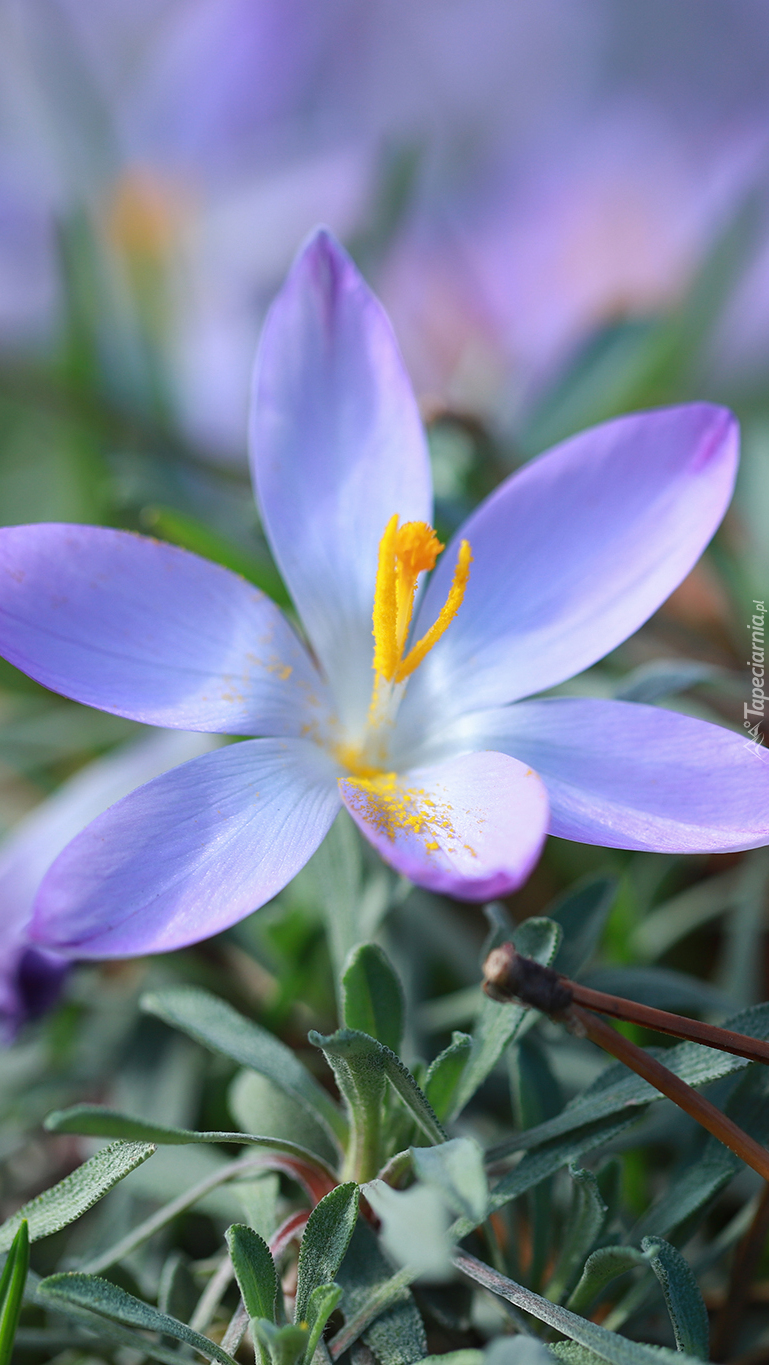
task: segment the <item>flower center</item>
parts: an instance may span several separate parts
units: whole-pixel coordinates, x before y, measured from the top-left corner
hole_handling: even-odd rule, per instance
[[[459,610],[469,578],[472,557],[470,545],[465,539],[461,541],[451,586],[446,600],[437,618],[424,635],[405,653],[420,573],[432,571],[438,555],[446,548],[438,539],[433,528],[424,522],[407,522],[399,526],[398,514],[394,514],[389,521],[380,542],[373,611],[374,667],[375,675],[366,734],[360,747],[345,746],[339,757],[354,774],[365,777],[382,773],[386,755],[386,738],[381,728],[393,722],[408,679],[445,632]]]

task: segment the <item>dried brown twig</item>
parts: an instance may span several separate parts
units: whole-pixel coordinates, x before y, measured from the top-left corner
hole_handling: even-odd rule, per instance
[[[769,1046],[764,1041],[685,1018],[583,987],[542,964],[519,954],[511,942],[492,950],[484,965],[484,989],[490,997],[502,1003],[517,1001],[539,1010],[601,1046],[678,1105],[758,1173],[769,1181],[769,1152],[705,1098],[647,1052],[630,1041],[592,1012],[596,1010],[618,1018],[745,1057],[752,1061],[769,1062]]]

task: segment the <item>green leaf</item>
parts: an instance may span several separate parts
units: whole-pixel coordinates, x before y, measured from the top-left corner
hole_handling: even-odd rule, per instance
[[[361,942],[371,938],[392,899],[396,881],[395,874],[379,860],[364,867],[362,838],[348,812],[341,810],[326,837],[294,883],[321,912],[326,928],[338,994],[339,1011],[341,1016],[342,974],[351,951]]]
[[[497,1209],[535,1186],[570,1162],[582,1157],[585,1153],[603,1145],[637,1122],[638,1110],[618,1119],[612,1116],[584,1126],[552,1141],[533,1151],[527,1153],[514,1170],[502,1177],[492,1191],[490,1204],[493,1209]],[[462,1223],[455,1234],[460,1237],[465,1236],[471,1229]]]
[[[612,1280],[640,1265],[645,1266],[649,1263],[643,1253],[631,1246],[607,1246],[599,1248],[590,1255],[585,1264],[579,1281],[568,1300],[568,1307],[576,1312],[585,1315],[591,1307],[595,1299]]]
[[[666,1237],[675,1232],[678,1241],[684,1229],[693,1228],[693,1224],[741,1167],[741,1160],[712,1135],[707,1140],[698,1158],[685,1169],[678,1169],[662,1197],[646,1213],[632,1233],[635,1240],[647,1235]],[[769,1072],[763,1065],[753,1065],[737,1082],[724,1108],[726,1115],[751,1136],[764,1145],[769,1139]]]
[[[368,1034],[397,1054],[400,1050],[404,1027],[405,999],[400,981],[383,950],[375,943],[364,943],[354,948],[348,957],[342,976],[342,1013],[345,1027]]]
[[[9,1249],[22,1222],[26,1220],[29,1226],[29,1240],[34,1241],[53,1234],[74,1221],[95,1204],[120,1181],[153,1154],[156,1146],[141,1142],[115,1142],[104,1148],[60,1182],[26,1204],[0,1227],[0,1252]]]
[[[498,1337],[488,1343],[483,1354],[484,1365],[552,1365],[553,1359],[547,1346],[536,1337],[519,1334],[518,1335]]]
[[[559,1360],[563,1361],[568,1365],[600,1365],[602,1357],[575,1342],[569,1341],[558,1341],[550,1345],[549,1349]]]
[[[688,1263],[677,1249],[661,1238],[644,1238],[642,1247],[660,1284],[671,1321],[677,1349],[706,1361],[709,1357],[709,1324],[707,1310],[694,1275]]]
[[[0,1365],[10,1365],[23,1298],[29,1264],[29,1235],[27,1222],[23,1219],[13,1241],[0,1278]]]
[[[470,1035],[456,1031],[452,1035],[452,1041],[432,1062],[427,1072],[424,1088],[424,1094],[440,1122],[446,1120],[453,1106],[455,1095],[471,1053],[472,1039]]]
[[[305,1354],[307,1365],[312,1361],[317,1346],[328,1320],[342,1298],[342,1289],[338,1284],[330,1283],[316,1286],[310,1296],[307,1311],[307,1321],[309,1329],[309,1336]]]
[[[413,1365],[427,1354],[427,1341],[423,1323],[410,1290],[404,1285],[398,1293],[396,1302],[387,1308],[362,1333],[363,1340],[382,1365]],[[347,1324],[367,1309],[373,1298],[392,1281],[392,1269],[379,1247],[376,1235],[363,1220],[359,1220],[355,1228],[348,1252],[336,1276],[343,1289],[342,1307]]]
[[[196,1131],[151,1123],[101,1106],[81,1104],[63,1111],[55,1111],[46,1117],[44,1125],[49,1131],[75,1133],[96,1136],[117,1136],[148,1141],[158,1145],[186,1145],[222,1143],[261,1147],[284,1153],[318,1168],[330,1181],[335,1179],[333,1170],[313,1152],[285,1138],[245,1133],[238,1131]]]
[[[571,977],[576,976],[593,955],[598,945],[610,911],[616,897],[618,884],[617,879],[609,876],[597,876],[573,888],[547,910],[548,918],[561,925],[564,934],[555,959],[555,966],[561,974]]]
[[[484,1353],[480,1350],[469,1348],[463,1348],[443,1354],[424,1356],[419,1365],[484,1365]]]
[[[249,1318],[265,1318],[274,1321],[278,1285],[275,1265],[267,1243],[255,1230],[243,1224],[233,1224],[225,1233],[233,1267],[245,1308]]]
[[[109,1281],[79,1272],[69,1272],[48,1277],[38,1285],[37,1297],[56,1310],[66,1312],[69,1304],[138,1329],[165,1334],[191,1346],[208,1359],[217,1361],[222,1365],[233,1365],[233,1358],[217,1344],[174,1318],[160,1312]]]
[[[294,1053],[271,1034],[243,1016],[209,992],[191,987],[173,987],[145,995],[140,1002],[143,1009],[186,1033],[213,1051],[221,1053],[267,1077],[291,1095],[321,1122],[335,1145],[342,1150],[346,1137],[346,1126],[343,1116],[328,1095],[296,1058]]]
[[[570,1173],[573,1183],[572,1203],[561,1241],[561,1249],[556,1266],[547,1288],[548,1297],[560,1301],[578,1277],[587,1257],[599,1236],[604,1224],[607,1208],[599,1192],[596,1176],[593,1172],[570,1165]]]
[[[475,1225],[483,1221],[488,1212],[489,1192],[481,1148],[472,1138],[460,1137],[431,1148],[411,1148],[414,1166],[420,1178],[440,1191],[452,1212],[457,1215],[463,1215]]]
[[[339,1159],[338,1150],[330,1141],[325,1129],[309,1111],[284,1090],[266,1077],[248,1069],[243,1069],[234,1078],[228,1092],[228,1104],[243,1133],[258,1133],[284,1141],[289,1141],[316,1155],[331,1168],[336,1168]]]
[[[136,1331],[71,1302],[64,1307],[56,1303],[56,1314],[63,1314],[87,1330],[87,1334],[78,1344],[92,1348],[95,1341],[110,1347],[117,1345],[127,1346],[139,1356],[148,1356],[164,1365],[181,1365],[177,1347],[166,1346]],[[46,1310],[51,1310],[51,1300],[35,1291],[31,1296],[38,1306]]]
[[[403,1291],[408,1288],[414,1277],[412,1269],[406,1268],[400,1270],[387,1281],[372,1291],[362,1309],[356,1314],[348,1318],[344,1325],[328,1344],[329,1353],[333,1361],[337,1359],[384,1313],[395,1305],[399,1305],[403,1300]]]
[[[251,1324],[255,1340],[266,1350],[273,1365],[295,1365],[304,1355],[308,1340],[308,1328],[289,1324],[278,1327],[267,1319],[254,1319]]]
[[[529,1027],[540,1017],[537,1012],[520,1005],[501,1004],[484,997],[473,1035],[471,1054],[459,1083],[451,1115],[456,1118],[492,1070],[504,1050],[524,1029]],[[523,922],[512,934],[512,940],[519,952],[547,965],[554,959],[562,931],[552,920],[532,918]],[[488,950],[505,936],[504,932],[493,936],[486,946]]]
[[[184,1322],[189,1322],[199,1299],[199,1293],[189,1268],[187,1257],[181,1251],[175,1250],[169,1255],[164,1263],[161,1273],[158,1290],[158,1307],[160,1311]]]
[[[382,1157],[382,1125],[385,1082],[390,1082],[419,1126],[432,1143],[446,1141],[446,1135],[410,1072],[390,1049],[372,1037],[354,1030],[345,1029],[327,1037],[311,1030],[308,1036],[310,1042],[322,1049],[334,1072],[340,1090],[349,1108],[352,1128],[345,1169],[361,1182],[372,1178],[378,1173]]]
[[[347,1250],[357,1220],[359,1189],[353,1181],[339,1186],[321,1200],[310,1214],[303,1237],[298,1260],[295,1322],[301,1322],[307,1318],[310,1296],[317,1285],[326,1285],[334,1280]]]
[[[696,1358],[660,1347],[651,1347],[611,1332],[527,1289],[497,1272],[464,1251],[458,1251],[454,1258],[455,1265],[476,1282],[595,1354],[612,1365],[693,1365]]]

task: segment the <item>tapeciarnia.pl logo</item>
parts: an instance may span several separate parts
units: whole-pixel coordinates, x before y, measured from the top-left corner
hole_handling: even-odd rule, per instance
[[[762,749],[764,742],[760,726],[766,714],[765,669],[765,633],[764,622],[766,613],[765,602],[753,599],[753,606],[757,609],[746,627],[751,633],[751,658],[746,661],[751,669],[751,701],[744,703],[744,727],[748,732],[747,742],[757,756],[765,757],[765,753]]]

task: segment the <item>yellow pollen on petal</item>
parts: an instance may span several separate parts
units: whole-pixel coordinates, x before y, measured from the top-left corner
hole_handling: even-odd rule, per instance
[[[462,843],[454,827],[452,806],[424,789],[402,786],[395,772],[381,772],[372,777],[357,776],[347,780],[346,786],[351,807],[375,832],[394,842],[399,834],[410,833],[423,839],[425,851],[432,853],[443,849],[450,855],[467,846]]]

